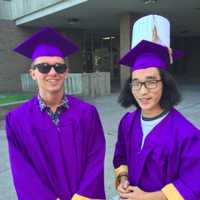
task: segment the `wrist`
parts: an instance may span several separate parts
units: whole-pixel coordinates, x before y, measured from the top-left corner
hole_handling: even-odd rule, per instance
[[[128,181],[128,174],[126,173],[123,173],[119,174],[116,180],[116,190],[118,186],[118,185],[126,181]]]
[[[128,174],[120,174],[118,178],[119,178],[119,182],[123,181],[127,181],[128,179]]]
[[[167,199],[163,192],[161,191],[157,191],[155,192],[146,192],[145,195],[144,194],[146,200],[167,200]]]

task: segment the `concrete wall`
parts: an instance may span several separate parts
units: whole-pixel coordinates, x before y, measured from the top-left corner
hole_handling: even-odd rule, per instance
[[[40,18],[46,16],[56,13],[63,10],[67,10],[69,8],[85,2],[89,0],[42,0],[38,1],[34,0],[12,0],[12,4],[11,2],[12,8],[12,14],[13,18],[15,21],[17,26],[26,24],[26,23]]]
[[[4,1],[0,0],[0,19],[11,19],[12,17],[11,6],[11,2]]]
[[[56,4],[60,2],[63,2],[63,0],[38,0],[40,1],[32,0],[12,0],[12,9],[13,17],[14,19],[19,18],[26,15],[39,10],[50,6],[54,4]]]

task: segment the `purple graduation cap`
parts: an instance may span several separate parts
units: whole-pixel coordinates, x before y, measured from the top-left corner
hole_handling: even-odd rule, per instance
[[[79,50],[79,47],[67,38],[62,36],[62,35],[53,29],[48,27],[44,27],[46,28],[43,28],[39,31],[35,33],[27,39],[22,43],[17,46],[14,50],[16,52],[25,56],[26,57],[30,58],[33,60],[37,58],[37,57],[46,56],[56,56],[64,58],[65,57],[69,55],[74,53]]]
[[[162,69],[167,69],[167,68],[170,64],[170,53],[168,48],[159,44],[158,44],[144,40],[143,40],[132,49],[123,57],[120,59],[118,63],[123,65],[130,66],[132,70],[132,71],[140,69],[143,69],[151,67],[156,67]],[[183,55],[180,51],[174,50],[173,49],[172,55],[173,61],[174,61],[179,58]]]

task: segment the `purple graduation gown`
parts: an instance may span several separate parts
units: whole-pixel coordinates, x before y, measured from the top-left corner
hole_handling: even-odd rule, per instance
[[[139,187],[145,191],[150,192],[161,190],[165,185],[172,183],[185,200],[200,200],[200,131],[196,128],[183,116],[179,112],[173,108],[165,118],[155,127],[152,130],[146,138],[142,149],[141,150],[142,137],[143,135],[140,120],[140,115],[141,113],[139,109],[132,113],[127,113],[122,119],[119,126],[118,135],[118,139],[116,144],[114,157],[113,161],[115,170],[122,165],[128,166],[128,173],[130,184]]]
[[[104,172],[105,140],[101,123],[95,107],[73,97],[68,95],[69,104],[69,108],[64,111],[61,115],[59,124],[55,125],[52,121],[47,113],[41,112],[38,103],[37,97],[34,97],[29,101],[25,103],[15,110],[9,113],[6,118],[6,129],[9,147],[9,153],[13,177],[16,190],[19,200],[54,200],[59,197],[62,200],[70,200],[74,194],[78,194],[87,198],[105,199],[104,184]]]

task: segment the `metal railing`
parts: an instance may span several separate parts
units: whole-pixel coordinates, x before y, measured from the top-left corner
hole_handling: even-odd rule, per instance
[[[92,96],[92,97],[105,95],[110,94],[111,89],[110,88],[110,73],[108,72],[95,72],[93,73],[70,73],[66,79],[65,82],[65,92],[68,94],[78,95],[79,94],[83,96]],[[21,87],[23,91],[34,91],[37,89],[37,85],[35,81],[31,78],[29,74],[21,74]]]

